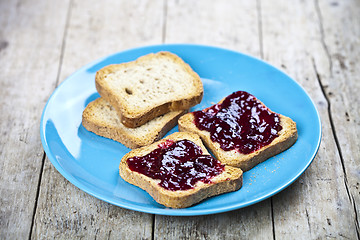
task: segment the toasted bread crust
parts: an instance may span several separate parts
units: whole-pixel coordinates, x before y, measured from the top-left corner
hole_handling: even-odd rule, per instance
[[[142,156],[147,154],[156,148],[157,148],[159,143],[166,141],[166,139],[171,139],[175,141],[183,139],[187,139],[192,141],[203,149],[204,154],[209,154],[200,139],[196,134],[190,133],[181,133],[177,132],[151,145],[133,150],[124,156],[121,161],[119,168],[120,176],[126,181],[145,190],[153,197],[155,201],[167,207],[176,208],[183,208],[191,206],[209,197],[232,191],[235,191],[241,188],[242,184],[242,171],[238,168],[226,166],[224,172],[217,176],[211,179],[212,183],[208,184],[202,182],[198,182],[193,189],[178,191],[167,190],[159,185],[159,181],[151,178],[139,173],[130,170],[126,160],[131,157],[136,156]]]
[[[121,123],[113,109],[103,98],[99,98],[88,104],[88,105],[83,112],[82,117],[82,125],[88,130],[100,136],[112,139],[121,143],[127,147],[132,149],[151,144],[152,143],[160,139],[177,124],[178,118],[188,111],[177,111],[168,113],[163,116],[154,119],[148,123],[137,128],[127,128]],[[106,119],[111,117],[109,115],[112,117],[111,121]]]
[[[192,132],[198,134],[204,142],[204,143],[211,151],[216,157],[220,161],[224,164],[227,165],[241,168],[244,172],[249,170],[258,164],[273,156],[274,156],[284,151],[292,146],[296,142],[298,134],[297,133],[296,123],[288,117],[279,114],[280,118],[280,123],[283,129],[279,132],[279,136],[274,139],[269,145],[265,146],[258,150],[249,154],[242,154],[237,150],[225,151],[220,148],[220,143],[214,142],[210,139],[210,133],[206,131],[202,131],[197,128],[194,122],[194,116],[192,113],[188,113],[179,118],[178,123],[179,131],[188,132]]]
[[[174,54],[167,52],[160,52],[155,54],[152,53],[141,57],[134,61],[126,63],[109,65],[103,68],[96,73],[95,80],[96,88],[100,95],[110,103],[116,110],[122,123],[126,126],[132,128],[140,126],[156,117],[171,111],[185,110],[201,102],[203,95],[203,86],[199,76],[191,69],[191,67],[180,58]],[[189,75],[196,91],[188,93],[184,93],[181,98],[174,98],[170,92],[167,99],[161,103],[155,104],[143,111],[136,112],[127,105],[123,99],[125,98],[111,88],[106,80],[108,75],[124,69],[130,69],[134,66],[144,66],[146,69],[146,62],[155,58],[164,58],[169,59],[181,67],[181,69]],[[132,82],[132,79],[128,80]],[[153,81],[154,84],[157,81]]]

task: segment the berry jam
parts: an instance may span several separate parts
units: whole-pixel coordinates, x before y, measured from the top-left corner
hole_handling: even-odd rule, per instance
[[[222,103],[214,105],[202,111],[194,112],[195,124],[198,129],[210,132],[211,140],[220,144],[221,149],[228,151],[235,149],[244,154],[248,154],[260,149],[260,148],[269,144],[278,136],[278,132],[281,131],[280,119],[278,114],[272,112],[251,94],[243,91],[237,91],[227,97]]]
[[[159,144],[157,149],[144,156],[138,157],[137,156],[127,159],[127,162],[130,170],[143,174],[153,179],[157,179],[161,180],[159,185],[165,189],[174,191],[179,190],[185,190],[192,189],[197,182],[201,181],[205,183],[211,183],[210,179],[213,177],[218,175],[224,171],[224,166],[210,155],[202,155],[203,152],[201,148],[189,140],[182,140],[174,142],[168,140],[160,144]]]

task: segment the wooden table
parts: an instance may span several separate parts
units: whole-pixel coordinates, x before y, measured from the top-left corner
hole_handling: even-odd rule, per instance
[[[49,1],[44,0],[5,0],[0,2],[0,239],[190,239],[358,239],[360,235],[359,226],[360,192],[360,142],[360,98],[360,0],[298,0],[294,1],[278,0],[230,0],[226,1],[146,0],[127,1],[95,0],[82,1],[78,0]],[[299,179],[284,191],[264,201],[246,208],[215,215],[191,217],[169,217],[136,212],[111,205],[87,194],[75,187],[57,172],[45,155],[40,139],[39,128],[41,114],[47,100],[58,84],[83,65],[106,55],[130,48],[162,43],[193,43],[224,47],[261,58],[286,72],[304,87],[316,104],[321,117],[323,135],[319,152],[311,165]]]

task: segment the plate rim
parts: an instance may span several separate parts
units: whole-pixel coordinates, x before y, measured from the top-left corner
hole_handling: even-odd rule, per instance
[[[43,109],[40,122],[40,133],[41,141],[47,157],[58,172],[67,180],[79,189],[101,200],[122,208],[152,214],[172,216],[197,216],[221,213],[231,211],[252,205],[271,197],[285,189],[300,177],[311,164],[317,155],[321,143],[322,131],[322,127],[320,115],[314,102],[305,89],[296,81],[286,73],[280,69],[256,57],[233,50],[216,46],[184,43],[177,43],[175,44],[158,44],[132,48],[110,54],[92,61],[78,69],[63,80],[54,90],[49,97]],[[44,119],[46,112],[51,101],[61,89],[64,84],[65,84],[81,72],[91,67],[119,54],[126,54],[126,53],[138,50],[145,50],[160,48],[165,48],[174,47],[178,48],[184,46],[198,48],[206,48],[214,50],[218,50],[240,55],[260,62],[278,71],[294,83],[304,92],[310,101],[315,111],[317,119],[317,125],[319,128],[318,137],[316,140],[316,144],[315,149],[306,165],[291,179],[285,183],[264,195],[262,195],[250,201],[246,201],[245,203],[239,203],[213,209],[197,209],[193,210],[188,208],[182,209],[156,208],[141,206],[132,203],[130,204],[124,204],[108,199],[100,194],[84,185],[60,166],[49,147],[46,141]],[[165,49],[157,51],[166,51]]]

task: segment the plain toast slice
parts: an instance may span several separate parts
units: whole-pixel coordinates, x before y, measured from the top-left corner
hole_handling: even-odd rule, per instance
[[[224,171],[210,179],[210,183],[206,183],[199,181],[195,184],[194,188],[186,190],[169,190],[159,185],[160,180],[154,179],[130,169],[127,160],[130,158],[137,156],[145,156],[169,140],[176,142],[185,139],[190,140],[202,149],[203,153],[207,155],[209,154],[198,135],[192,133],[176,132],[161,140],[148,146],[142,147],[131,151],[122,158],[119,168],[120,176],[126,181],[148,192],[153,197],[155,201],[167,207],[176,208],[183,208],[191,206],[209,197],[228,192],[235,191],[241,188],[242,184],[242,171],[241,169],[229,166],[225,166]]]
[[[241,168],[244,172],[249,170],[258,164],[273,156],[274,156],[284,151],[292,146],[296,142],[298,134],[297,133],[296,123],[288,117],[278,114],[282,128],[277,137],[268,145],[264,146],[257,150],[248,154],[244,154],[239,151],[235,149],[228,151],[223,150],[220,146],[220,144],[211,140],[209,131],[201,130],[195,125],[194,113],[188,113],[179,118],[178,123],[179,131],[192,132],[198,134],[204,142],[204,143],[216,157],[219,160],[224,164],[227,165]],[[271,112],[262,102],[257,99],[263,105]],[[220,104],[225,98],[218,103]]]
[[[199,76],[181,58],[174,54],[167,52],[160,52],[158,53],[152,53],[141,57],[134,61],[126,63],[110,65],[103,68],[96,73],[95,81],[97,90],[101,96],[109,102],[116,110],[122,123],[126,126],[134,128],[140,126],[156,117],[171,111],[185,110],[201,102],[203,94],[203,86]]]
[[[132,149],[151,144],[152,143],[160,139],[177,124],[177,119],[187,111],[176,111],[165,114],[156,118],[137,128],[127,128],[121,123],[115,110],[104,98],[99,98],[88,104],[83,112],[82,119],[82,124],[87,130],[104,137],[112,139],[119,142]]]

